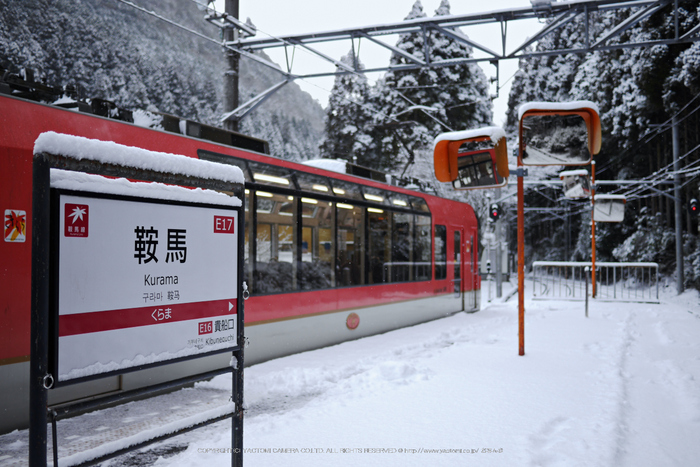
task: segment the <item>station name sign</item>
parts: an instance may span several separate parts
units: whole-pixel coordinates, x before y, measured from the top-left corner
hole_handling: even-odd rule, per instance
[[[238,210],[224,206],[151,200],[91,193],[57,191],[58,224],[54,234],[57,239],[57,317],[54,334],[57,351],[53,366],[59,382],[136,369],[145,366],[237,348],[237,310]]]

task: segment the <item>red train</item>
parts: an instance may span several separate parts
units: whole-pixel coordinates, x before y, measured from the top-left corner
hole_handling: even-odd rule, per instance
[[[240,166],[246,177],[245,279],[251,294],[245,305],[246,336],[249,343],[245,357],[248,364],[415,324],[464,310],[476,311],[481,303],[477,261],[477,218],[469,205],[372,180],[286,161],[265,154],[266,142],[163,115],[154,129],[132,124],[133,116],[102,101],[93,100],[91,105],[66,102],[67,108],[30,101],[32,86],[0,85],[0,206],[4,215],[4,238],[0,248],[0,433],[27,425],[29,368],[32,171],[32,150],[38,135],[49,130],[163,152],[174,153]],[[97,394],[130,389],[228,365],[228,355],[191,361],[70,386],[50,391],[50,404]]]

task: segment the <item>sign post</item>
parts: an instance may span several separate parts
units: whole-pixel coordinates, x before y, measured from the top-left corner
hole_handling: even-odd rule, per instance
[[[525,355],[524,344],[524,275],[525,271],[524,238],[524,166],[578,166],[591,164],[592,156],[599,152],[601,147],[601,127],[597,105],[589,101],[576,101],[565,103],[539,102],[530,102],[522,105],[519,109],[519,135],[517,200],[518,230],[518,282],[519,356]]]
[[[54,433],[54,465],[58,462],[56,440],[56,411],[47,406],[47,389],[225,352],[233,352],[231,367],[222,371],[233,372],[233,405],[216,419],[232,418],[232,465],[242,465],[243,315],[242,284],[243,234],[243,178],[237,168],[169,154],[164,154],[66,135],[42,134],[35,145],[32,250],[32,340],[30,402],[30,466],[46,466],[47,413],[53,413]],[[138,389],[119,396],[122,400],[155,392],[155,387]],[[63,415],[86,408],[84,403],[60,407]],[[190,382],[212,376],[211,372],[186,379]],[[117,180],[87,173],[126,177]],[[163,162],[174,168],[162,173]],[[164,436],[157,435],[133,449]],[[213,422],[209,419],[186,429]]]

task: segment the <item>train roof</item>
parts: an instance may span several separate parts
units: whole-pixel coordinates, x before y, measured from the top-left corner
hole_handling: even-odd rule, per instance
[[[164,113],[139,110],[130,110],[119,107],[113,102],[100,98],[82,99],[79,90],[72,86],[52,86],[36,80],[32,69],[23,69],[17,74],[0,68],[0,93],[53,106],[126,122],[139,126],[183,135],[255,153],[273,158],[277,161],[292,162],[270,155],[268,141]],[[414,177],[398,177],[373,169],[342,160],[318,159],[304,162],[304,165],[362,178],[414,191],[435,195],[437,190],[428,182]]]

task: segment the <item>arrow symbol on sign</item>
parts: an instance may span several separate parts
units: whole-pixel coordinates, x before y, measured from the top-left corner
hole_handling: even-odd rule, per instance
[[[231,311],[234,306],[230,301],[229,304],[229,311]]]

